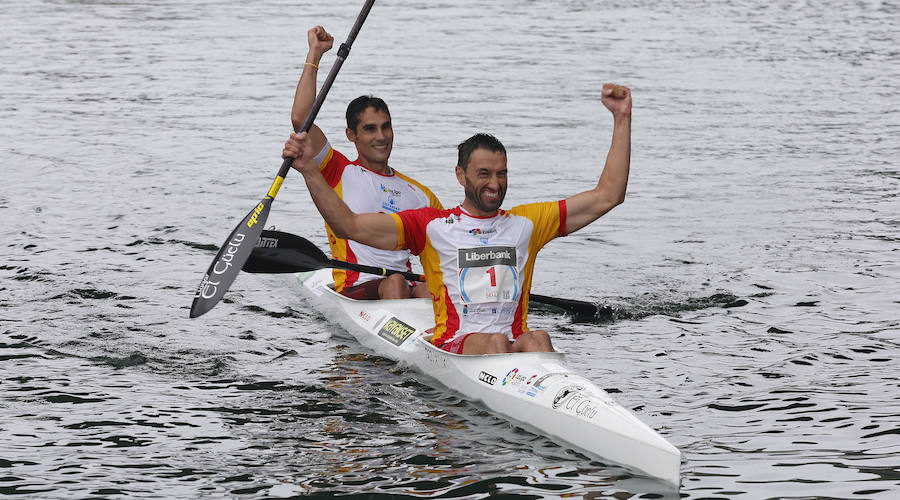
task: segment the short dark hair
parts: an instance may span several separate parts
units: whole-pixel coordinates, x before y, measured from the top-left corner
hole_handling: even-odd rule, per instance
[[[471,155],[476,149],[484,149],[493,152],[499,152],[506,156],[506,150],[502,143],[497,138],[492,135],[484,133],[477,133],[458,145],[458,165],[464,170],[466,169]]]
[[[363,95],[355,99],[349,103],[346,112],[347,127],[355,132],[357,127],[361,121],[360,116],[367,108],[372,107],[376,111],[384,111],[390,118],[390,113],[386,103],[380,98],[369,95]]]

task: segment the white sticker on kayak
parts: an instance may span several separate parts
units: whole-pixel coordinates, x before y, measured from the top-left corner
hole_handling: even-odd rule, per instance
[[[312,277],[302,283],[306,288],[316,295],[320,296],[324,293],[327,286],[331,282],[330,279],[326,280],[322,279],[318,277]]]

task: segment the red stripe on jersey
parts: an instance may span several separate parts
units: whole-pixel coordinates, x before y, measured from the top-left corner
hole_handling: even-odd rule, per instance
[[[360,275],[359,271],[346,270],[346,277],[342,288],[347,288],[356,285]],[[353,263],[358,263],[357,257],[355,256],[349,243],[349,241],[345,240],[347,253],[346,256],[346,261]]]
[[[405,210],[396,214],[402,222],[405,235],[405,248],[409,249],[414,255],[420,255],[424,248],[426,243],[426,227],[428,223],[436,219],[445,218],[451,215],[459,215],[461,211],[460,207],[447,210],[439,210],[429,207],[412,210]]]
[[[516,309],[511,327],[512,334],[514,339],[518,339],[519,336],[523,334],[522,322],[523,316],[523,307],[525,307],[525,298],[528,294],[523,290]]]
[[[444,305],[447,316],[444,331],[439,333],[438,337],[436,339],[432,339],[432,343],[436,345],[441,345],[448,340],[454,337],[459,328],[460,321],[454,304],[450,298],[446,288],[447,287],[442,285],[444,300]]]
[[[566,211],[567,207],[566,202],[563,198],[563,200],[559,200],[559,225],[558,236],[566,236]]]
[[[331,153],[331,157],[321,171],[327,182],[332,188],[338,185],[342,177],[344,169],[351,162],[342,154],[332,148]]]

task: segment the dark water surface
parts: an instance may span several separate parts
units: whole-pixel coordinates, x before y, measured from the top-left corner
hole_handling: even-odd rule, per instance
[[[447,206],[462,198],[452,173],[456,144],[476,131],[494,132],[510,149],[510,185],[506,205],[565,197],[595,185],[608,145],[613,121],[598,100],[602,82],[624,82],[634,91],[634,146],[628,201],[599,222],[544,249],[535,274],[535,293],[595,301],[613,311],[600,322],[574,322],[549,310],[532,314],[530,326],[549,328],[570,362],[683,450],[681,494],[525,431],[361,348],[288,291],[281,276],[241,275],[222,304],[201,319],[187,320],[192,294],[215,250],[238,221],[269,189],[289,127],[289,106],[307,47],[305,31],[321,22],[342,42],[363,2],[4,1],[0,17],[0,494],[28,498],[247,498],[346,493],[442,497],[727,498],[897,498],[900,488],[900,369],[900,6],[895,2],[798,2],[378,1],[323,108],[318,122],[342,151],[353,152],[342,136],[344,106],[356,95],[375,92],[390,103],[396,135],[392,164],[430,186]],[[288,176],[267,223],[325,244],[323,227],[298,176]]]

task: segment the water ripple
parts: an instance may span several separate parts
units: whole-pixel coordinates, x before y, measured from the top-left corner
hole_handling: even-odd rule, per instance
[[[0,11],[6,44],[0,44],[0,163],[2,167],[0,271],[0,494],[42,498],[100,497],[159,498],[369,495],[407,497],[892,498],[900,487],[897,471],[900,378],[896,373],[900,308],[898,123],[900,7],[890,2],[586,2],[378,2],[316,121],[341,151],[353,149],[343,138],[343,105],[361,93],[381,95],[390,103],[396,135],[392,164],[430,186],[448,207],[461,199],[453,171],[456,144],[475,131],[492,131],[508,145],[511,181],[506,204],[562,198],[594,186],[608,145],[610,122],[598,99],[603,81],[629,83],[635,94],[632,171],[627,202],[590,227],[546,246],[535,269],[534,292],[598,304],[599,316],[571,319],[550,308],[534,309],[529,326],[549,329],[574,368],[596,381],[684,451],[680,494],[525,431],[394,363],[368,354],[288,291],[281,276],[241,275],[221,305],[200,320],[188,321],[188,306],[203,269],[235,222],[265,194],[279,165],[307,22],[324,24],[340,41],[356,17],[357,2],[283,4],[279,2],[12,2]],[[286,179],[268,222],[326,247],[323,226],[298,175]],[[285,17],[302,20],[286,30]]]

